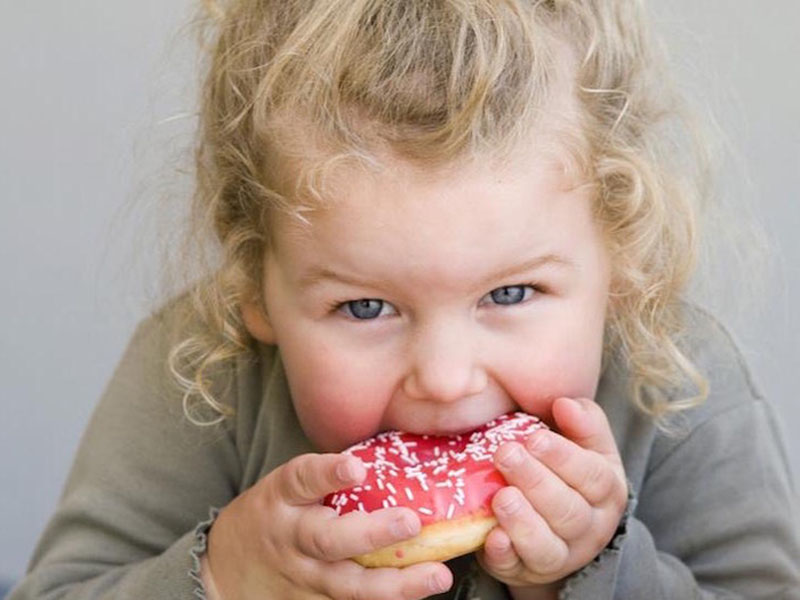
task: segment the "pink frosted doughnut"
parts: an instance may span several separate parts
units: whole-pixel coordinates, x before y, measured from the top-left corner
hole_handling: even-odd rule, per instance
[[[430,560],[443,561],[476,550],[482,546],[489,532],[497,523],[490,506],[493,494],[507,484],[500,472],[495,469],[492,458],[499,446],[506,441],[522,441],[537,430],[546,427],[537,417],[517,412],[500,416],[471,432],[452,436],[418,435],[394,431],[384,432],[349,448],[343,452],[360,458],[367,470],[367,477],[361,485],[329,494],[322,503],[342,515],[356,510],[367,512],[389,507],[404,506],[416,511],[422,523],[422,530],[416,537],[354,558],[359,564],[367,567],[404,566]]]

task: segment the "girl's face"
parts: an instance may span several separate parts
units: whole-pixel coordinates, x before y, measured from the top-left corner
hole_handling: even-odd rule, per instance
[[[513,162],[502,166],[476,163],[433,173],[394,161],[378,174],[355,169],[342,171],[334,182],[335,197],[330,206],[307,215],[310,227],[283,218],[276,226],[273,251],[265,262],[265,316],[254,304],[242,308],[247,327],[257,339],[280,347],[296,411],[308,437],[321,451],[338,451],[381,430],[396,429],[419,433],[448,433],[469,430],[503,413],[517,409],[549,419],[551,402],[558,397],[594,397],[599,377],[609,280],[609,264],[599,231],[592,218],[590,191],[574,186],[558,166],[532,151],[517,154]]]

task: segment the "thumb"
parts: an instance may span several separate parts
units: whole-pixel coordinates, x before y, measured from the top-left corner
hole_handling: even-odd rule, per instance
[[[360,483],[366,475],[363,464],[358,459],[342,454],[318,454],[308,453],[294,458],[277,469],[264,480],[268,481],[274,473],[274,484],[282,498],[289,504],[298,506],[317,503],[329,494]]]
[[[571,398],[563,397],[555,400],[552,407],[552,414],[559,431],[566,437],[582,447],[619,460],[619,454],[608,419],[600,406],[592,400],[584,398]]]

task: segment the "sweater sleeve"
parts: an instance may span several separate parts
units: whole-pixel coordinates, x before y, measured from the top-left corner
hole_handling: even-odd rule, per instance
[[[655,600],[681,598],[724,599],[800,599],[800,533],[798,529],[796,498],[772,411],[763,400],[753,399],[733,406],[698,425],[650,468],[639,492],[637,507],[625,523],[624,532],[592,563],[569,579],[560,597],[565,600],[643,598]]]
[[[183,416],[180,392],[171,388],[165,368],[170,339],[163,319],[157,315],[140,324],[107,386],[83,436],[58,506],[40,539],[24,579],[11,594],[8,600],[59,599],[96,599],[189,598],[203,595],[192,572],[196,570],[196,554],[203,539],[198,525],[208,519],[211,508],[225,505],[238,493],[239,463],[235,441],[228,425],[202,427],[189,423]]]

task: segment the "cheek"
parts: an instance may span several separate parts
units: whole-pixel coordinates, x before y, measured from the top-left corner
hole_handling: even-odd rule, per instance
[[[339,451],[360,440],[371,436],[378,430],[388,402],[390,385],[377,367],[348,359],[334,348],[328,349],[323,344],[309,344],[314,348],[282,348],[282,354],[295,409],[305,433],[319,450],[328,452]]]
[[[528,368],[513,374],[510,378],[514,383],[506,388],[518,405],[526,412],[549,419],[551,403],[559,397],[586,398],[593,398],[596,391],[600,369],[599,361],[581,359],[567,353],[553,355],[530,364]]]
[[[558,397],[573,397],[594,398],[600,374],[603,344],[603,332],[602,319],[580,322],[573,319],[567,321],[554,319],[549,327],[540,327],[533,341],[526,343],[524,349],[507,358],[501,379],[504,389],[524,411],[549,420],[551,403]]]

